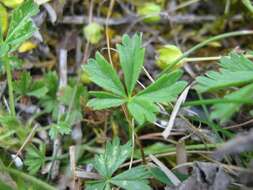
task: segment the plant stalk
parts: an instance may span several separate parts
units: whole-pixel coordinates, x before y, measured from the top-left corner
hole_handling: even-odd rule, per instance
[[[13,84],[12,79],[11,68],[9,63],[7,59],[5,59],[5,67],[7,76],[8,90],[9,98],[9,102],[11,114],[12,116],[16,116],[15,107],[14,97],[13,90]]]

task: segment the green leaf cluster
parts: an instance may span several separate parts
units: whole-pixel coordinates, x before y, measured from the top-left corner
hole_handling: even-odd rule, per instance
[[[169,74],[164,75],[145,89],[137,93],[134,92],[134,89],[141,72],[144,61],[145,50],[142,46],[142,39],[140,35],[135,34],[131,39],[128,35],[123,35],[122,44],[117,45],[120,61],[120,65],[124,75],[124,86],[122,83],[116,71],[111,64],[110,65],[100,53],[96,53],[95,59],[90,59],[85,67],[85,68],[91,80],[99,86],[107,91],[100,91],[90,92],[91,95],[96,97],[88,102],[88,106],[92,107],[93,109],[98,110],[114,107],[117,107],[126,104],[129,111],[139,124],[143,124],[145,121],[154,122],[156,118],[156,113],[160,110],[156,104],[157,103],[167,103],[175,100],[180,93],[186,86],[186,81],[178,81],[182,75],[182,71],[175,71]]]
[[[32,35],[37,29],[31,18],[33,16],[37,14],[39,10],[39,6],[32,0],[27,0],[14,10],[11,15],[10,26],[9,26],[6,38],[4,39],[2,32],[0,32],[0,57],[6,56],[7,54],[12,52],[16,50],[21,44],[23,42],[31,37]]]
[[[93,162],[94,167],[98,171],[101,176],[100,180],[93,181],[89,181],[85,189],[88,190],[104,190],[111,189],[112,186],[117,186],[123,189],[130,190],[134,189],[139,190],[149,190],[152,188],[148,184],[148,180],[147,180],[150,176],[150,172],[143,166],[139,166],[123,172],[117,175],[113,175],[120,166],[122,164],[123,164],[130,155],[131,151],[131,145],[132,144],[128,143],[124,145],[120,145],[120,142],[118,138],[114,138],[112,142],[108,142],[106,145],[105,152],[102,154],[96,156]]]
[[[51,114],[54,122],[51,126],[49,134],[51,138],[55,138],[59,134],[69,134],[71,131],[71,126],[81,121],[82,117],[82,107],[86,102],[88,94],[86,89],[81,84],[77,84],[74,80],[69,82],[69,84],[59,92],[58,87],[58,77],[56,72],[49,72],[43,76],[43,78],[41,81],[47,90],[46,94],[39,98],[39,104],[43,107],[46,112]],[[66,106],[66,111],[59,119],[59,109],[60,105]]]
[[[69,82],[67,86],[61,90],[60,95],[58,93],[58,77],[56,72],[49,72],[44,75],[42,79],[37,80],[33,80],[29,72],[25,72],[21,74],[20,79],[14,82],[14,91],[16,95],[21,96],[25,96],[36,97],[40,106],[41,106],[46,113],[52,114],[53,122],[55,122],[51,125],[50,134],[51,138],[55,138],[59,134],[69,134],[71,131],[71,126],[78,122],[80,122],[82,118],[82,107],[86,102],[88,94],[85,88],[81,84],[77,84],[74,80]],[[66,112],[59,119],[59,109],[60,105],[66,106]]]
[[[222,91],[226,94],[223,98],[225,99],[234,100],[248,99],[249,100],[253,98],[253,93],[252,95],[253,87],[253,62],[248,59],[244,56],[236,53],[232,53],[228,56],[222,57],[219,64],[221,68],[220,67],[220,71],[210,71],[205,74],[205,76],[201,76],[196,78],[197,84],[195,87],[200,93],[218,91]],[[233,116],[235,112],[239,111],[240,107],[244,104],[240,103],[235,103],[221,103],[213,105],[213,111],[211,114],[211,118],[218,119],[222,122],[226,121]]]
[[[44,84],[44,82],[40,80],[36,81],[33,80],[29,72],[23,72],[21,75],[20,79],[14,82],[13,87],[14,85],[14,91],[17,95],[22,96],[32,96],[38,98],[44,97],[48,91],[48,89]]]

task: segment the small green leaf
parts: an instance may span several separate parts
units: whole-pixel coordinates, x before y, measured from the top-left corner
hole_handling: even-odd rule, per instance
[[[214,110],[213,111],[211,114],[211,118],[215,119],[219,119],[221,123],[226,122],[235,112],[239,111],[242,104],[235,103],[231,103],[227,104],[228,103],[222,104],[222,103],[220,104],[215,104],[213,107]],[[252,95],[253,89],[253,84],[250,84],[230,94],[225,96],[224,99],[249,99],[253,98],[253,93]]]
[[[141,98],[137,96],[138,97],[134,97],[127,105],[128,109],[131,114],[139,124],[143,124],[145,121],[154,122],[156,118],[156,114],[159,110],[159,108],[153,103],[145,99],[141,99]]]
[[[28,169],[30,173],[31,174],[36,174],[39,170],[44,164],[45,160],[45,153],[46,149],[45,144],[40,144],[40,146],[39,150],[34,146],[30,146],[25,150],[27,151],[26,156],[24,163],[27,167],[28,165]]]
[[[139,35],[135,34],[131,39],[128,35],[124,35],[122,39],[122,45],[118,44],[117,46],[117,50],[119,51],[120,62],[124,75],[125,84],[127,89],[128,95],[129,96],[131,95],[141,71],[142,67],[144,63],[144,57],[145,49],[141,47],[142,45],[142,39],[141,35]]]
[[[106,92],[101,91],[99,92],[91,92],[90,94],[96,97],[97,98],[92,99],[88,101],[87,106],[88,106],[96,110],[106,109],[107,108],[116,107],[121,105],[125,103],[127,101],[120,97]]]
[[[232,72],[241,71],[252,71],[253,73],[253,62],[245,57],[246,56],[234,53],[230,53],[229,56],[225,56],[220,59],[220,63],[219,64],[223,69],[228,70]]]
[[[48,90],[47,94],[39,99],[39,103],[47,113],[52,113],[53,120],[56,121],[57,121],[58,117],[59,101],[57,97],[58,87],[58,77],[56,73],[57,72],[49,72],[43,76],[43,80],[42,81]]]
[[[33,82],[32,78],[30,74],[31,73],[25,72],[23,74],[22,72],[20,79],[14,82],[14,90],[18,95],[25,96],[33,96],[39,98],[44,97],[48,91],[48,89],[44,84],[42,81],[37,81]]]
[[[180,94],[187,84],[185,81],[181,81],[177,82],[177,80],[181,78],[182,74],[182,72],[181,71],[177,71],[172,73],[164,75],[150,85],[145,89],[136,95],[142,99],[146,99],[145,100],[159,103],[163,103],[173,101],[175,101],[178,95]]]
[[[148,185],[148,181],[147,179],[151,176],[149,171],[143,166],[138,166],[119,174],[111,179],[111,183],[126,190],[151,190],[152,188]]]
[[[55,139],[56,138],[58,134],[65,135],[67,135],[71,133],[71,128],[69,123],[62,121],[60,121],[60,122],[56,124],[52,124],[50,125],[51,127],[49,133],[49,137],[50,135],[51,139]]]
[[[48,91],[48,89],[44,84],[42,81],[38,81],[34,83],[33,83],[31,87],[29,92],[27,92],[28,97],[29,96],[33,96],[37,98],[40,98],[45,96]]]
[[[221,70],[221,72],[211,71],[209,71],[206,75],[206,76],[197,77],[196,82],[197,80],[198,84],[195,88],[201,93],[209,91],[214,91],[230,87],[236,86],[240,86],[246,84],[247,84],[253,81],[253,72],[251,71],[241,71],[233,72],[225,70]]]
[[[111,64],[109,64],[101,54],[97,52],[96,55],[96,59],[89,59],[88,64],[84,67],[90,77],[91,82],[92,81],[101,87],[116,94],[120,96],[125,96],[125,91],[123,86],[116,72],[113,68]]]
[[[32,36],[33,32],[37,30],[37,28],[33,23],[31,19],[31,17],[37,14],[39,10],[39,8],[37,4],[32,1],[34,0],[27,0],[17,8],[14,10],[11,16],[11,20],[7,35],[5,42],[7,44],[11,47],[11,51],[13,51],[24,41],[28,39]]]
[[[95,168],[99,173],[101,175],[106,179],[112,176],[112,175],[118,168],[129,156],[131,151],[131,147],[130,143],[128,143],[124,145],[120,145],[120,141],[119,138],[115,138],[112,142],[107,142],[105,150],[105,153],[96,156],[94,160],[93,164]]]
[[[46,86],[49,90],[48,95],[52,97],[55,97],[57,93],[58,89],[58,77],[56,72],[48,72],[47,74],[43,76],[43,81]]]
[[[220,62],[220,66],[223,68],[219,72],[215,71],[211,71],[207,72],[206,76],[201,76],[196,78],[197,84],[195,87],[198,91],[202,93],[202,92],[213,91],[230,87],[239,86],[247,84],[253,81],[253,63],[249,60],[243,56],[233,53],[230,56],[222,58]]]
[[[32,83],[32,78],[29,72],[23,72],[20,77],[20,79],[14,82],[14,90],[17,94],[22,95],[26,95],[29,91],[29,89]]]

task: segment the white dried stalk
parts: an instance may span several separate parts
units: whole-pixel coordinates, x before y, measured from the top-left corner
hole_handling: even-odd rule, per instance
[[[189,86],[185,88],[185,89],[179,97],[175,105],[173,110],[168,124],[164,131],[163,131],[162,135],[166,140],[170,134],[171,131],[174,124],[175,120],[180,108],[181,104],[185,101],[188,94],[188,92],[191,87],[191,85],[189,85]]]

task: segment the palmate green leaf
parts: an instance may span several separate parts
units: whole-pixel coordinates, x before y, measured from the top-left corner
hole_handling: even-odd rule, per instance
[[[31,86],[31,87],[27,93],[28,96],[33,96],[37,98],[40,98],[45,96],[48,91],[48,89],[42,81],[38,81],[34,82]]]
[[[145,49],[141,47],[142,45],[142,40],[141,35],[139,35],[135,34],[131,39],[128,35],[124,35],[122,41],[122,45],[118,44],[117,46],[118,52],[119,50],[120,64],[121,65],[124,75],[125,84],[126,86],[129,97],[131,95],[141,71],[144,61],[144,57]]]
[[[96,94],[92,93],[90,94],[96,97],[88,102],[88,106],[97,110],[120,106],[121,105],[126,103],[128,110],[139,124],[143,124],[145,121],[154,122],[156,118],[156,114],[159,110],[155,103],[165,103],[170,101],[174,101],[186,86],[186,82],[182,81],[176,82],[182,76],[182,72],[176,71],[173,73],[164,75],[144,90],[133,96],[132,92],[135,86],[143,65],[145,48],[141,48],[142,44],[141,36],[136,34],[131,38],[127,35],[123,36],[122,44],[117,46],[120,58],[120,62],[124,75],[125,86],[128,94],[126,94],[123,86],[116,72],[110,64],[98,53],[96,55],[96,59],[90,59],[85,68],[92,81],[109,92],[96,92]]]
[[[215,104],[213,107],[213,111],[211,114],[211,118],[215,119],[219,119],[221,123],[224,122],[225,122],[235,113],[241,109],[239,108],[243,105],[242,104],[236,103],[226,103],[222,104],[222,103],[220,104]],[[249,99],[253,98],[253,84],[250,84],[246,86],[237,91],[225,96],[224,99]]]
[[[14,82],[13,87],[14,85],[14,90],[17,94],[22,95],[26,95],[27,92],[29,92],[29,89],[32,83],[32,78],[29,72],[23,72],[20,77],[20,79]]]
[[[201,93],[209,91],[215,91],[226,88],[230,87],[239,86],[253,82],[253,72],[251,71],[241,71],[233,72],[226,70],[222,70],[221,72],[211,71],[209,71],[206,75],[206,76],[197,77],[196,81],[198,83],[195,88]]]
[[[111,64],[109,64],[106,60],[101,54],[97,52],[95,58],[97,59],[89,59],[88,64],[84,66],[84,68],[87,72],[90,78],[90,80],[97,84],[99,86],[120,96],[125,96],[125,91],[123,86],[116,72],[113,68]]]
[[[230,56],[222,58],[220,62],[220,65],[222,68],[220,72],[215,71],[211,71],[207,72],[206,76],[201,76],[196,78],[197,84],[195,87],[198,91],[202,93],[202,92],[213,91],[226,88],[229,87],[239,86],[247,84],[251,82],[253,82],[253,63],[249,60],[243,56],[233,53]]]
[[[230,71],[236,72],[237,71],[253,71],[253,62],[245,57],[244,55],[234,53],[230,53],[230,54],[231,55],[222,57],[219,64],[221,67]]]
[[[45,144],[40,144],[39,150],[34,146],[30,145],[26,150],[27,151],[24,163],[27,167],[28,165],[28,171],[29,169],[30,174],[36,174],[39,170],[44,164],[45,160],[45,153],[46,149]]]
[[[37,14],[39,10],[39,8],[37,4],[32,0],[27,0],[19,6],[19,7],[15,9],[11,15],[11,20],[6,39],[5,40],[5,44],[6,44],[11,47],[11,51],[14,51],[22,42],[26,40],[32,36],[33,32],[37,30],[36,26],[32,23],[31,17]]]
[[[97,97],[88,101],[87,105],[95,110],[99,110],[108,108],[117,107],[125,103],[127,101],[120,97],[108,92],[101,91],[94,92],[90,92],[91,95]]]
[[[129,111],[134,118],[139,124],[143,124],[145,121],[154,122],[156,118],[156,114],[159,110],[159,109],[153,102],[146,100],[148,99],[143,99],[137,96],[138,97],[134,97],[131,101],[127,103],[127,107]]]
[[[155,82],[139,93],[138,93],[137,97],[138,97],[145,100],[154,102],[161,103],[172,101],[175,101],[178,95],[180,94],[187,84],[185,81],[181,81],[177,82],[181,77],[182,75],[182,71],[177,71],[172,73],[164,75],[157,80]]]
[[[115,138],[112,142],[107,142],[106,146],[105,151],[104,153],[96,156],[94,160],[93,164],[95,168],[99,173],[102,176],[107,179],[111,177],[113,173],[117,170],[120,165],[125,162],[125,161],[129,156],[131,151],[131,147],[130,143],[128,143],[124,145],[120,145],[120,141],[119,138]]]
[[[143,166],[135,167],[131,169],[117,175],[113,176],[114,172],[118,169],[120,165],[124,163],[126,159],[130,156],[131,151],[131,147],[130,142],[124,145],[120,145],[119,138],[114,138],[111,143],[109,141],[106,145],[105,152],[102,154],[96,156],[93,162],[94,167],[99,173],[102,177],[102,179],[87,182],[85,190],[110,190],[113,185],[117,186],[123,189],[130,190],[136,189],[137,190],[149,190],[151,189],[148,183],[148,178],[151,177],[151,173]]]
[[[43,77],[43,81],[45,85],[48,89],[49,90],[47,94],[51,97],[54,98],[57,96],[58,88],[58,77],[56,72],[55,71],[53,72],[47,72]]]
[[[111,183],[126,190],[149,190],[153,189],[148,185],[148,178],[151,177],[150,172],[143,166],[138,166],[124,172],[114,177],[110,180]]]
[[[14,85],[14,92],[19,95],[22,96],[33,96],[39,98],[44,97],[48,91],[48,89],[45,85],[43,81],[33,81],[31,76],[30,73],[26,72],[23,72],[19,80],[15,81],[13,87]]]

